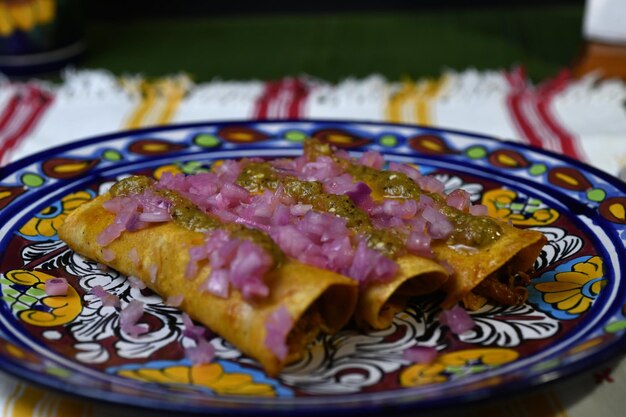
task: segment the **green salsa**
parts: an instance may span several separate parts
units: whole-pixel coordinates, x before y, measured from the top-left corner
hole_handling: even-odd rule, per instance
[[[280,183],[287,194],[299,202],[305,204],[310,204],[315,210],[333,214],[345,220],[347,227],[366,237],[369,247],[376,249],[388,256],[398,256],[404,249],[404,245],[401,239],[393,231],[376,229],[372,224],[368,215],[362,210],[346,195],[340,195],[328,194],[324,192],[322,183],[318,181],[303,181],[293,176],[288,175],[280,176],[268,162],[254,162],[246,165],[237,180],[238,184],[252,192],[258,192],[265,189],[276,189]]]
[[[280,179],[278,174],[269,163],[262,162],[264,163],[250,163],[245,166],[237,179],[236,183],[251,192],[260,192],[266,189],[276,189],[280,183]]]
[[[126,196],[140,194],[150,189],[154,193],[166,199],[171,203],[171,207],[170,211],[173,221],[179,225],[189,230],[203,232],[213,230],[222,226],[221,222],[217,219],[207,214],[198,208],[190,201],[174,191],[162,189],[156,189],[154,180],[144,176],[131,176],[120,181],[111,187],[110,193],[114,196]]]
[[[218,219],[206,213],[186,198],[174,191],[154,187],[155,181],[148,177],[142,176],[131,176],[120,181],[112,186],[110,192],[114,197],[140,194],[148,190],[162,197],[171,203],[170,213],[174,222],[185,229],[198,232],[204,232],[219,229],[226,230],[231,237],[249,240],[259,246],[272,256],[276,264],[284,257],[283,253],[271,238],[264,232],[254,229],[248,228],[243,225],[235,223],[223,223]]]
[[[411,199],[419,200],[420,196],[423,192],[415,182],[404,173],[392,171],[381,171],[362,165],[350,164],[347,170],[347,172],[357,179],[366,183],[378,192],[386,197],[396,198]]]
[[[501,227],[496,220],[486,216],[474,216],[446,205],[440,208],[440,211],[448,217],[454,227],[453,232],[449,239],[449,244],[462,244],[475,247],[483,247],[499,239],[503,232]]]
[[[483,247],[496,240],[502,235],[502,229],[496,220],[485,216],[475,216],[447,205],[443,196],[439,194],[424,191],[409,177],[403,173],[391,171],[381,171],[362,165],[351,164],[347,170],[354,178],[371,186],[384,197],[392,198],[413,199],[418,200],[423,193],[433,199],[438,210],[447,217],[454,227],[454,231],[447,242],[452,245],[459,244],[476,247]]]
[[[486,216],[475,216],[447,205],[444,197],[439,194],[427,192],[421,189],[410,177],[403,173],[376,169],[362,165],[352,163],[348,160],[336,157],[331,146],[316,139],[312,139],[305,142],[304,153],[308,159],[314,161],[319,156],[330,156],[358,181],[362,181],[372,188],[375,193],[387,198],[409,199],[418,200],[423,193],[433,199],[438,210],[447,217],[454,227],[454,231],[449,238],[447,243],[451,245],[460,244],[476,247],[483,247],[499,239],[503,232],[498,221]]]

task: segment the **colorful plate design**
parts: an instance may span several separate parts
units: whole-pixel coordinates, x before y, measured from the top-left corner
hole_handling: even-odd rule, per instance
[[[163,410],[212,413],[229,412],[283,413],[356,412],[363,410],[413,409],[467,402],[516,391],[580,372],[624,351],[626,322],[624,269],[626,229],[626,185],[594,169],[550,153],[478,135],[411,126],[341,122],[284,122],[205,123],[126,132],[82,141],[22,160],[0,170],[0,366],[5,370],[33,382],[84,397]],[[348,331],[316,340],[305,359],[292,365],[275,379],[267,377],[256,364],[219,338],[211,340],[219,355],[215,363],[193,368],[183,357],[183,346],[190,342],[183,337],[181,311],[165,305],[157,295],[131,288],[124,277],[72,253],[56,236],[57,226],[72,209],[121,176],[139,172],[158,176],[165,171],[193,173],[205,170],[215,160],[253,155],[264,156],[297,155],[306,137],[317,137],[358,154],[369,148],[385,153],[387,160],[411,162],[444,181],[448,188],[464,187],[475,201],[488,205],[490,212],[519,226],[542,230],[550,239],[536,263],[538,273],[531,286],[528,304],[516,308],[486,307],[472,314],[478,326],[460,336],[437,325],[438,306],[429,298],[417,300],[387,330],[364,334]],[[88,290],[98,284],[119,295],[124,302],[137,298],[146,304],[150,333],[133,338],[119,331],[117,311],[103,306]],[[428,365],[413,364],[403,359],[403,351],[417,344],[439,348],[439,359]],[[66,296],[48,297],[42,289],[51,276],[65,276],[73,286]]]

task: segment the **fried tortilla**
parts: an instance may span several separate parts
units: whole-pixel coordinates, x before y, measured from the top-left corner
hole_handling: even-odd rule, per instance
[[[380,281],[367,282],[362,287],[355,315],[356,322],[363,328],[376,329],[384,329],[390,325],[395,314],[405,308],[410,297],[434,293],[447,281],[449,274],[443,266],[434,260],[404,252],[393,259],[398,265],[398,271],[393,277]],[[324,191],[322,184],[317,181],[305,181],[292,176],[282,174],[268,163],[256,162],[247,165],[238,180],[244,187],[258,194],[268,189],[275,191],[279,184],[298,203],[310,204],[314,210],[326,213],[330,213],[345,220],[355,235],[369,235],[376,244],[387,248],[391,247],[398,252],[402,245],[394,234],[374,227],[366,212],[359,209],[348,196],[328,193]]]
[[[321,332],[333,333],[344,327],[351,318],[357,302],[358,286],[355,281],[335,273],[287,260],[265,277],[266,283],[270,289],[269,296],[252,302],[244,300],[238,291],[231,291],[229,298],[222,298],[199,289],[203,277],[209,276],[210,265],[204,265],[192,279],[185,278],[184,272],[189,259],[189,248],[201,244],[204,239],[203,233],[188,230],[173,222],[160,223],[137,231],[125,233],[105,247],[116,255],[111,261],[103,253],[104,248],[97,243],[97,237],[116,217],[101,206],[110,196],[105,194],[81,206],[69,215],[59,231],[60,238],[79,254],[107,265],[126,275],[139,277],[146,285],[164,298],[183,295],[183,300],[180,308],[191,317],[209,328],[246,354],[258,360],[268,375],[276,375],[286,363],[299,359],[305,346]],[[265,346],[266,330],[265,324],[269,315],[281,305],[285,306],[293,320],[293,326],[287,337],[288,355],[283,361]],[[127,255],[134,249],[139,254],[139,262],[135,262]],[[152,280],[150,271],[156,267],[156,279]]]
[[[111,191],[80,207],[69,215],[58,235],[76,252],[138,278],[164,298],[182,296],[181,309],[260,363],[269,375],[276,375],[284,365],[301,357],[306,346],[321,333],[336,333],[353,318],[361,328],[384,329],[390,325],[395,314],[405,308],[409,298],[443,290],[445,297],[441,307],[451,308],[461,301],[469,309],[478,309],[487,301],[505,305],[522,304],[527,298],[526,285],[535,260],[546,241],[542,233],[517,228],[486,216],[477,216],[468,204],[450,204],[442,191],[427,191],[418,184],[421,177],[408,167],[382,171],[382,155],[366,155],[367,163],[358,163],[346,156],[337,157],[328,145],[312,142],[304,147],[309,171],[297,171],[307,165],[303,159],[281,160],[274,165],[262,160],[223,163],[220,173],[160,178],[159,183],[147,177],[135,177],[118,182]],[[216,295],[201,286],[212,271],[207,257],[190,277],[187,268],[191,258],[190,249],[206,243],[206,231],[234,226],[245,235],[262,236],[264,249],[274,257],[273,268],[262,277],[269,293],[262,297],[245,297],[232,286],[227,296]],[[144,228],[124,231],[104,246],[98,243],[98,237],[119,219],[102,205],[114,197],[143,195],[146,191],[160,194],[169,204],[167,216]],[[267,324],[276,312],[285,307],[292,321],[283,341],[288,355],[279,355],[267,346]],[[298,227],[308,215],[310,222],[301,227],[313,230],[319,241],[316,247]],[[220,270],[220,253],[210,249],[216,255],[214,272]],[[218,186],[211,182],[219,175],[229,178]],[[336,181],[336,189],[327,190],[325,180]],[[381,213],[391,218],[386,224]]]
[[[544,235],[536,231],[516,228],[506,223],[502,223],[502,236],[485,247],[478,248],[474,251],[468,251],[463,248],[443,244],[435,245],[433,249],[438,259],[445,260],[452,268],[454,272],[448,281],[444,284],[443,289],[446,293],[446,297],[442,304],[443,308],[451,308],[462,300],[466,308],[473,310],[480,308],[488,300],[504,305],[516,305],[523,304],[527,297],[525,277],[527,273],[532,270],[535,261],[547,240]]]
[[[447,280],[449,276],[445,268],[435,261],[421,257],[409,255],[404,255],[395,260],[399,266],[399,271],[394,278],[386,282],[373,283],[362,289],[355,313],[355,318],[360,327],[376,329],[384,329],[390,325],[396,313],[405,309],[410,298],[433,293],[439,289]]]
[[[477,310],[489,300],[502,305],[515,305],[524,303],[527,297],[526,286],[529,272],[547,239],[539,232],[515,228],[508,224],[486,216],[475,216],[466,211],[453,208],[446,204],[442,183],[440,192],[430,192],[419,187],[421,173],[412,178],[407,174],[411,169],[385,171],[343,156],[337,156],[337,149],[316,139],[305,142],[304,152],[310,161],[319,161],[322,157],[330,158],[352,176],[354,182],[364,182],[371,190],[370,196],[378,202],[388,199],[399,201],[413,200],[419,203],[423,196],[455,225],[451,236],[442,241],[434,241],[432,245],[435,261],[447,266],[451,277],[439,283],[447,295],[441,307],[450,308],[462,300],[467,309]],[[376,293],[365,297],[374,301],[379,298],[379,289],[372,289]],[[375,159],[382,156],[364,155],[370,164],[376,164]],[[392,291],[387,291],[386,295],[390,300],[400,298]],[[413,257],[415,263],[423,264],[429,260]],[[368,306],[369,302],[360,302],[358,309]],[[432,182],[425,181],[425,186],[437,188]],[[367,321],[372,322],[374,317],[369,313]]]

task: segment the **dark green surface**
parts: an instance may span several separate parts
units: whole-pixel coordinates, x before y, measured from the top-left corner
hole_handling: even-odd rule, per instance
[[[141,73],[150,77],[185,71],[199,82],[215,79],[273,79],[290,75],[307,74],[331,81],[335,81],[351,76],[363,77],[373,73],[380,73],[393,80],[409,77],[437,76],[446,68],[461,70],[472,67],[483,69],[509,68],[518,64],[526,67],[531,78],[538,80],[552,76],[572,63],[581,45],[582,6],[562,5],[548,7],[504,8],[477,10],[464,9],[411,11],[375,13],[278,14],[207,17],[161,17],[89,21],[86,26],[88,53],[82,63],[83,67],[109,69],[116,73]]]

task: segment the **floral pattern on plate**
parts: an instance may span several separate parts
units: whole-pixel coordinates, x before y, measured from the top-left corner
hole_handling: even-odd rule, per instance
[[[623,347],[626,324],[622,268],[626,222],[626,197],[623,183],[586,166],[546,152],[477,135],[421,127],[371,123],[295,122],[210,123],[132,131],[91,139],[14,164],[0,170],[0,309],[0,367],[54,388],[62,379],[69,393],[152,408],[186,411],[218,412],[225,409],[289,411],[293,409],[331,411],[400,405],[418,408],[443,404],[454,395],[455,401],[467,401],[540,383],[545,371],[566,375],[576,370],[575,363],[596,363],[603,352]],[[413,300],[407,309],[397,315],[389,329],[366,333],[347,328],[335,335],[322,335],[308,347],[306,356],[273,379],[264,375],[257,364],[216,335],[210,341],[217,353],[216,362],[194,367],[184,357],[184,347],[191,343],[183,334],[182,313],[152,292],[131,287],[124,276],[73,253],[56,237],[56,229],[71,210],[107,189],[116,180],[133,172],[159,177],[165,172],[197,174],[224,159],[251,156],[297,155],[307,137],[314,137],[357,154],[371,149],[384,153],[388,161],[409,162],[444,182],[446,189],[465,188],[473,201],[487,205],[490,214],[544,233],[549,240],[535,264],[537,274],[529,288],[529,303],[516,307],[486,306],[471,314],[477,326],[457,336],[438,323],[437,295]],[[149,332],[135,337],[120,331],[118,309],[104,305],[89,290],[99,285],[118,296],[123,306],[136,298],[145,303]],[[402,353],[416,345],[437,348],[439,357],[429,365],[409,363]],[[72,287],[66,296],[46,297],[44,282],[54,276],[66,277]]]

